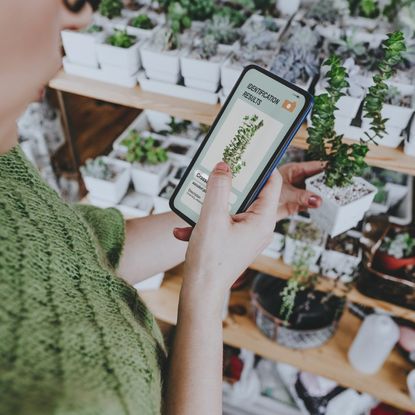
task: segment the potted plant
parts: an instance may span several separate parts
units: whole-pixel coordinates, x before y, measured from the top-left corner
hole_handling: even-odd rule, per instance
[[[149,215],[153,209],[154,205],[154,201],[152,196],[147,195],[139,193],[131,189],[127,194],[120,202],[116,207],[127,219],[129,218],[144,217]]]
[[[218,90],[220,83],[220,68],[226,58],[226,54],[220,53],[218,49],[218,43],[217,39],[213,34],[206,35],[201,38],[196,37],[189,52],[180,58],[181,69],[185,85],[189,87],[214,92]]]
[[[156,80],[176,84],[179,80],[181,75],[180,68],[180,58],[179,39],[177,33],[174,33],[169,27],[164,27],[155,33],[155,35],[141,46],[140,51],[143,65],[147,77]]]
[[[94,24],[85,29],[79,31],[67,30],[63,30],[61,33],[62,41],[66,56],[71,63],[93,68],[98,68],[98,62],[96,50],[96,45],[104,40],[105,35],[102,26]]]
[[[99,6],[98,10],[101,16],[105,17],[111,20],[122,15],[122,11],[124,6],[121,0],[101,0]]]
[[[319,347],[332,337],[336,330],[338,321],[344,308],[344,297],[336,297],[333,292],[325,293],[315,290],[317,279],[315,275],[311,274],[308,268],[307,250],[304,250],[302,257],[298,257],[293,267],[292,275],[287,282],[276,278],[261,274],[257,276],[254,282],[251,296],[254,310],[254,316],[256,324],[265,335],[283,346],[293,349],[305,349]]]
[[[331,67],[328,73],[329,85],[326,93],[316,97],[312,117],[312,126],[308,130],[309,134],[308,141],[309,146],[308,153],[311,157],[326,162],[325,171],[306,180],[306,188],[322,197],[322,206],[309,212],[312,220],[333,237],[357,225],[370,206],[376,193],[376,188],[366,181],[360,176],[366,166],[365,159],[368,149],[368,144],[384,134],[386,120],[382,118],[381,110],[388,88],[385,82],[391,75],[395,66],[401,59],[405,46],[402,32],[395,32],[384,42],[385,56],[379,64],[379,73],[374,79],[374,85],[370,87],[368,93],[364,99],[364,115],[371,120],[370,130],[366,132],[360,143],[352,144],[343,143],[343,136],[336,134],[334,113],[339,98],[344,94],[343,90],[349,86],[346,69],[342,67],[338,57],[332,56],[326,63]]]
[[[136,73],[140,66],[139,47],[139,43],[136,37],[128,34],[125,30],[121,31],[116,29],[106,40],[105,43],[97,45],[98,60],[103,71],[122,76],[130,76]]]
[[[285,246],[283,256],[283,261],[288,265],[292,265],[306,248],[310,253],[307,258],[309,267],[315,265],[320,257],[323,251],[327,237],[324,232],[319,229],[316,225],[308,220],[299,216],[291,219],[285,239]]]
[[[166,150],[168,154],[170,159],[178,161],[190,161],[193,154],[196,149],[195,145],[192,141],[180,137],[170,136],[166,143]]]
[[[413,267],[415,264],[415,237],[407,230],[403,231],[399,230],[399,231],[395,228],[389,228],[378,249],[376,252],[374,259],[374,267],[384,272],[390,272],[394,273],[406,267]]]
[[[318,73],[320,66],[320,60],[318,54],[318,48],[321,42],[321,38],[317,32],[306,26],[297,25],[293,27],[288,37],[283,43],[281,48],[275,56],[270,65],[269,70],[279,76],[303,88],[308,89],[313,79]]]
[[[166,149],[161,146],[156,144],[155,140],[151,135],[144,137],[138,133],[133,133],[121,143],[128,149],[125,159],[132,164],[132,180],[136,191],[145,194],[155,196],[160,192],[163,179],[167,176],[170,166]]]
[[[121,30],[125,28],[128,34],[135,36],[142,39],[147,38],[153,35],[159,23],[153,13],[140,12],[142,13],[136,14],[129,18],[125,25],[124,23],[115,26],[116,28]]]
[[[105,201],[111,204],[116,205],[124,196],[130,183],[131,176],[130,167],[128,163],[118,160],[111,159],[107,157],[98,157],[95,159],[88,159],[85,164],[80,170],[86,187],[90,195],[94,198]]]
[[[229,16],[219,15],[214,15],[211,20],[208,21],[204,27],[202,32],[202,36],[212,35],[218,43],[218,48],[219,52],[228,52],[232,50],[235,46],[237,41],[240,37],[240,32],[235,26],[233,22],[231,21]]]
[[[161,135],[166,135],[178,137],[187,140],[196,141],[200,134],[200,129],[198,125],[188,120],[182,120],[175,117],[171,116],[169,121],[166,125],[166,127],[161,130],[157,130],[157,133]]]
[[[362,251],[360,246],[358,234],[350,231],[349,232],[339,235],[333,238],[328,238],[326,247],[322,254],[320,264],[322,275],[332,278],[338,278],[343,282],[349,282],[354,280],[357,271],[362,258]]]

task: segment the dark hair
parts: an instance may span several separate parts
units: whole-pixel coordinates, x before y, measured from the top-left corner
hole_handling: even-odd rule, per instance
[[[100,0],[63,0],[63,1],[65,5],[71,12],[76,13],[77,13],[83,9],[86,4],[87,3],[91,3],[90,4],[95,11],[97,9],[100,2]]]

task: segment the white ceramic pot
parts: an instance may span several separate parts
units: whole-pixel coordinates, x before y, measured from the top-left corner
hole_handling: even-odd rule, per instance
[[[177,83],[177,81],[180,77],[180,63],[179,52],[178,50],[166,51],[158,51],[151,48],[151,44],[147,43],[144,43],[140,50],[143,66],[146,71],[147,76],[155,80],[173,83]]]
[[[273,235],[273,239],[271,243],[262,251],[262,255],[263,255],[276,259],[280,258],[282,251],[284,247],[285,237],[284,235],[276,232],[274,232]]]
[[[162,185],[163,180],[168,174],[171,163],[169,161],[154,166],[134,164],[132,167],[131,174],[134,187],[137,192],[142,193],[147,195],[156,196],[160,192]]]
[[[389,124],[388,120],[386,123],[386,128],[385,133],[382,138],[375,138],[375,142],[383,146],[393,148],[397,148],[403,140],[402,131],[402,127],[395,127]],[[370,122],[367,118],[363,118],[362,126],[364,131],[369,131],[370,127]]]
[[[213,92],[217,91],[220,81],[220,69],[223,63],[224,59],[212,60],[207,60],[195,58],[188,56],[184,56],[180,58],[182,74],[186,81],[187,78],[194,81],[200,81],[199,86],[191,86],[202,89],[207,88],[206,90]]]
[[[387,119],[386,126],[387,129],[391,127],[398,129],[401,131],[407,127],[414,110],[413,108],[402,107],[388,104],[384,104],[383,108],[381,113],[383,118]],[[363,118],[363,127],[366,128],[370,125],[370,120]]]
[[[340,252],[332,250],[324,250],[321,256],[320,266],[322,275],[332,278],[340,278],[344,282],[349,282],[354,275],[361,261],[362,255],[360,249],[357,256],[350,255]]]
[[[218,89],[219,87],[219,83],[206,81],[193,78],[186,77],[185,79],[184,77],[184,83],[186,87],[203,90],[215,93]]]
[[[405,140],[404,145],[404,150],[405,154],[410,156],[415,157],[415,135],[413,138],[409,140]]]
[[[139,43],[136,43],[128,48],[121,48],[106,44],[101,44],[97,45],[98,61],[103,71],[113,74],[115,77],[117,74],[124,75],[134,75],[140,67]]]
[[[278,11],[283,15],[290,16],[297,12],[300,6],[301,2],[301,0],[277,0],[276,6]]]
[[[230,60],[224,62],[221,68],[221,82],[227,96],[228,94],[235,84],[243,70],[243,67],[235,64],[231,65]]]
[[[82,175],[85,185],[92,198],[107,202],[112,205],[117,205],[127,192],[130,183],[131,175],[131,167],[129,163],[119,160],[112,159],[104,156],[103,161],[117,170],[118,172],[112,181],[107,181],[84,175]]]
[[[336,115],[335,124],[335,130],[337,134],[343,134],[345,138],[353,140],[358,141],[364,136],[364,131],[362,128],[353,126],[351,125],[352,119],[347,117],[343,117],[339,115]]]
[[[346,117],[352,119],[356,116],[357,113],[361,103],[362,99],[346,95],[342,97],[341,96],[336,105],[338,109],[338,110],[334,112],[335,116],[339,116]]]
[[[151,110],[146,110],[145,112],[149,123],[151,127],[152,130],[157,132],[158,131],[168,130],[169,129],[169,125],[168,125],[171,120],[171,116],[168,114],[162,112]]]
[[[96,45],[104,40],[105,35],[103,32],[91,33],[67,30],[63,30],[61,34],[62,41],[66,56],[71,63],[94,68],[98,68],[98,62],[96,49]]]
[[[171,137],[166,141],[166,148],[168,152],[170,158],[175,161],[180,162],[186,160],[192,156],[193,151],[195,147],[195,143],[191,140],[173,136],[169,136]]]
[[[318,195],[322,198],[322,203],[320,207],[309,211],[311,220],[332,237],[340,234],[356,226],[360,220],[364,217],[365,212],[369,210],[375,196],[377,192],[377,188],[372,185],[368,182],[360,177],[353,178],[354,183],[363,185],[369,189],[369,193],[357,200],[341,206],[334,200],[327,197],[327,195],[313,184],[314,180],[322,176],[325,173],[321,173],[306,179],[306,189]]]

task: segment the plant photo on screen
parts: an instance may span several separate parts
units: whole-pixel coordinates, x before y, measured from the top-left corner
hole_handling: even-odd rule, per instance
[[[252,116],[245,115],[243,118],[242,123],[238,128],[236,133],[229,145],[226,146],[223,153],[223,160],[230,166],[233,178],[237,175],[246,164],[243,158],[244,153],[257,132],[264,124],[263,120],[256,115],[250,115]]]

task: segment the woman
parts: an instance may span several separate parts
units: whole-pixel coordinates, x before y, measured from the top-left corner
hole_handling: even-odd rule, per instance
[[[17,145],[16,119],[60,67],[60,30],[67,28],[78,29],[88,24],[92,10],[85,1],[41,0],[3,0],[0,4],[0,80],[1,86],[0,117],[0,415],[37,414],[115,415],[124,414],[221,414],[222,331],[221,310],[226,290],[268,243],[276,220],[304,208],[318,206],[320,202],[317,197],[295,187],[307,176],[319,171],[319,163],[306,163],[285,166],[270,178],[257,200],[247,212],[231,218],[226,211],[231,185],[231,175],[225,162],[219,163],[209,178],[208,189],[200,220],[193,231],[172,213],[131,221],[125,225],[120,214],[114,209],[101,210],[93,207],[66,205],[41,179],[24,157]],[[164,371],[166,355],[160,332],[153,318],[130,285],[182,262],[185,257],[185,268],[175,340],[169,359],[168,371]]]

